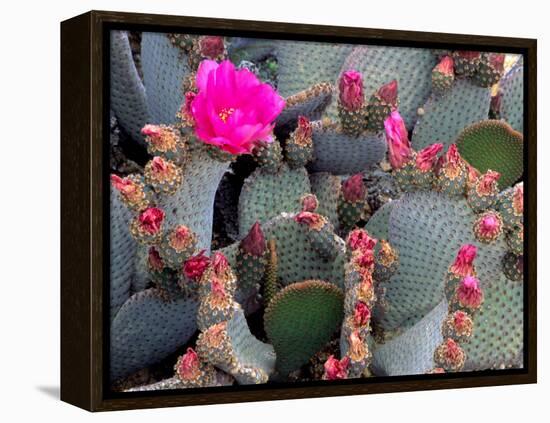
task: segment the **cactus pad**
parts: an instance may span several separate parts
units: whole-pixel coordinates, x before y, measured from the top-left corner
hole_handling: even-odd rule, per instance
[[[275,295],[265,312],[264,319],[265,330],[275,349],[277,357],[276,367],[283,376],[305,364],[310,358],[326,344],[337,329],[343,317],[343,292],[331,283],[317,280],[308,280],[290,285]]]
[[[312,193],[316,195],[319,204],[317,209],[315,212],[327,218],[332,224],[337,231],[339,226],[337,207],[341,189],[341,180],[339,176],[336,176],[329,173],[320,172],[310,174],[310,180]]]
[[[506,121],[516,130],[523,133],[524,113],[524,100],[523,102],[524,87],[523,82],[524,78],[523,65],[515,65],[505,75],[499,83],[499,90],[502,95],[500,109],[500,116]]]

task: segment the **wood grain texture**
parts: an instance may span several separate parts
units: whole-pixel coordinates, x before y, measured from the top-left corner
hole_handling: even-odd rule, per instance
[[[295,24],[92,11],[61,23],[61,308],[61,399],[84,409],[96,411],[317,397],[530,383],[536,382],[536,40],[526,39]],[[110,29],[127,29],[147,31],[213,33],[255,37],[420,47],[504,51],[525,55],[525,165],[526,224],[525,319],[525,369],[441,375],[427,375],[297,384],[243,386],[156,393],[149,392],[120,394],[110,393],[105,382],[108,345],[108,289],[108,222],[108,130],[108,45],[105,41]]]

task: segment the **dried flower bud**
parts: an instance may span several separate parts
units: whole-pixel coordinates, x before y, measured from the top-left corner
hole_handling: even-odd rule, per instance
[[[153,235],[159,232],[165,215],[161,209],[154,207],[148,208],[139,215],[138,220],[140,228],[145,232],[151,235]]]
[[[294,136],[294,142],[301,146],[308,146],[312,144],[312,135],[313,131],[312,126],[310,121],[307,117],[303,116],[298,116],[298,125],[295,131]]]
[[[361,337],[360,333],[358,329],[355,329],[350,335],[348,339],[349,345],[349,355],[351,359],[355,362],[360,362],[366,358],[368,354],[367,348]]]
[[[327,360],[324,364],[324,371],[323,379],[328,380],[346,379],[350,360],[347,356],[341,359],[342,360],[338,360],[332,355],[330,355]]]
[[[204,255],[205,250],[201,250],[199,254],[191,257],[184,263],[183,270],[185,275],[190,279],[195,280],[199,280],[202,276],[204,272],[210,264],[210,259]]]
[[[514,212],[518,215],[522,215],[524,210],[524,194],[523,183],[518,183],[514,188],[513,194],[512,205]]]
[[[369,308],[366,303],[362,301],[358,301],[355,306],[354,311],[353,318],[354,324],[358,327],[363,327],[367,325],[370,321],[371,313]]]
[[[303,211],[309,212],[313,212],[317,209],[318,205],[318,202],[317,197],[313,194],[306,194],[301,198],[302,210]]]
[[[179,253],[185,250],[195,242],[196,238],[194,234],[187,226],[183,225],[179,225],[169,234],[169,246]]]
[[[303,211],[294,216],[294,220],[298,223],[307,225],[310,229],[314,229],[318,230],[322,228],[326,223],[326,219],[322,216],[316,213],[309,212]]]
[[[349,111],[357,111],[362,107],[364,102],[363,91],[363,82],[361,73],[353,70],[348,70],[341,75],[339,83],[340,97],[339,95],[341,105]]]
[[[446,370],[456,371],[462,369],[465,361],[465,354],[459,344],[451,338],[447,338],[435,351],[434,358],[436,363],[442,365]]]
[[[352,262],[353,266],[361,272],[369,272],[369,273],[373,271],[375,262],[374,257],[374,250],[360,249],[356,250],[352,253]]]
[[[483,195],[489,195],[494,194],[498,192],[498,187],[497,182],[500,177],[500,173],[490,170],[489,170],[479,178],[476,185],[477,190],[478,194]]]
[[[200,52],[202,56],[211,59],[215,59],[223,55],[225,49],[223,37],[217,36],[204,36],[199,38],[199,46]]]
[[[451,144],[448,149],[446,154],[440,158],[439,173],[443,174],[447,177],[451,179],[455,179],[460,175],[465,164],[458,151],[456,144]]]
[[[397,105],[398,87],[398,83],[395,79],[390,82],[380,87],[377,93],[379,98],[384,102],[391,105]]]
[[[192,348],[188,348],[186,353],[178,359],[176,366],[176,372],[179,378],[183,381],[192,380],[198,378],[200,375],[200,361],[196,352]]]
[[[342,193],[344,200],[348,202],[353,203],[364,201],[367,193],[365,185],[363,181],[363,174],[359,173],[348,178],[342,185]]]
[[[437,155],[443,148],[443,144],[439,143],[435,143],[430,145],[423,149],[417,154],[416,159],[416,166],[421,172],[426,172],[432,169],[437,160]]]
[[[265,238],[259,222],[255,222],[246,237],[241,241],[240,246],[243,251],[254,256],[259,257],[263,256],[267,248]]]
[[[359,249],[366,250],[373,250],[377,242],[377,239],[370,237],[367,231],[363,229],[353,229],[349,234],[347,239],[347,243],[351,250],[354,251]]]
[[[148,252],[148,262],[150,269],[157,272],[161,272],[164,268],[165,267],[164,262],[161,257],[158,251],[155,247],[150,247],[149,251]]]
[[[476,258],[477,250],[476,246],[471,244],[466,244],[460,248],[455,260],[450,269],[451,272],[458,276],[463,277],[468,276],[473,274],[473,262]]]

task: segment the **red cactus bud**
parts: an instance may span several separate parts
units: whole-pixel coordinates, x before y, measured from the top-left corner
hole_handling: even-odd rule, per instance
[[[449,56],[444,56],[436,66],[434,70],[441,73],[445,75],[453,75],[454,63],[453,59]]]
[[[354,310],[353,319],[355,325],[359,327],[363,327],[363,326],[367,325],[370,320],[371,314],[369,307],[362,301],[358,301],[355,306]]]
[[[326,219],[322,216],[316,213],[309,212],[305,211],[302,211],[295,216],[294,219],[297,223],[304,224],[313,229],[320,229],[326,223]]]
[[[450,364],[454,367],[459,367],[464,360],[464,352],[457,342],[452,339],[453,338],[448,338],[443,345],[444,345],[443,350],[443,355],[445,362]]]
[[[385,119],[384,124],[389,153],[389,157],[390,163],[394,169],[400,169],[412,158],[412,150],[405,125],[405,124],[398,111],[394,111]]]
[[[497,190],[497,182],[500,177],[500,173],[495,171],[489,170],[479,178],[477,184],[477,190],[480,195],[487,195],[495,193]]]
[[[318,206],[318,202],[317,197],[313,194],[306,194],[301,198],[302,206],[302,211],[310,212],[314,212],[317,208]]]
[[[223,37],[217,36],[204,36],[200,38],[199,43],[200,52],[202,56],[210,59],[214,59],[218,57],[223,54],[225,49]]]
[[[505,55],[500,53],[490,53],[488,59],[490,64],[495,70],[499,72],[503,72],[504,68]]]
[[[365,185],[363,181],[363,175],[360,173],[349,177],[342,185],[342,194],[345,201],[353,203],[365,200],[365,197],[367,193]]]
[[[139,215],[138,220],[140,226],[143,231],[149,234],[153,235],[159,232],[165,215],[161,209],[154,207],[148,208]]]
[[[200,376],[200,361],[196,352],[192,348],[188,348],[186,354],[180,357],[176,366],[176,372],[181,380],[190,380],[195,379]]]
[[[457,297],[461,305],[470,308],[478,308],[483,301],[483,293],[479,286],[479,281],[476,277],[472,276],[467,276],[462,279],[460,284],[457,290]]]
[[[380,87],[377,93],[382,101],[388,104],[394,105],[397,103],[398,89],[398,83],[395,79],[390,82]]]
[[[512,205],[515,213],[519,215],[519,214],[523,214],[524,206],[524,196],[523,183],[518,183],[514,188],[513,194]]]
[[[225,300],[226,294],[225,288],[221,280],[216,277],[213,277],[211,281],[211,289],[212,295],[215,300],[216,301],[220,302],[224,300]]]
[[[162,131],[161,127],[157,125],[147,124],[141,129],[141,133],[146,136],[153,137],[157,137],[161,135]]]
[[[500,235],[502,231],[502,227],[503,223],[500,215],[492,211],[488,211],[479,217],[479,219],[475,222],[474,226],[474,230],[476,235],[480,239],[486,241],[491,241],[495,239]]]
[[[324,368],[325,372],[323,378],[323,379],[328,380],[346,379],[350,360],[349,357],[346,356],[340,360],[338,360],[332,355],[330,355],[327,360],[324,364]]]
[[[460,57],[467,60],[474,60],[481,57],[481,53],[477,51],[456,51],[456,54]]]
[[[201,250],[199,254],[191,257],[184,263],[183,269],[184,273],[188,278],[193,280],[197,280],[201,278],[204,272],[208,267],[210,263],[210,259],[204,255],[205,250]]]
[[[473,274],[473,262],[476,258],[477,250],[476,246],[471,244],[467,244],[462,246],[459,250],[454,262],[450,269],[451,272],[459,276],[464,277]]]
[[[339,96],[341,104],[349,111],[355,111],[360,109],[363,105],[364,100],[363,95],[363,82],[361,73],[353,70],[348,70],[341,75],[339,83],[340,96]]]
[[[359,249],[369,250],[373,250],[377,242],[377,239],[370,237],[367,231],[363,229],[353,229],[349,234],[347,240],[348,245],[352,251]]]
[[[155,271],[159,272],[163,270],[164,268],[164,262],[161,257],[158,251],[155,247],[150,247],[150,248],[148,252],[148,263],[150,268]]]
[[[416,161],[416,167],[423,172],[426,172],[432,169],[437,160],[437,155],[443,148],[443,144],[439,143],[435,143],[423,149],[417,154]]]
[[[310,121],[307,117],[303,116],[298,116],[298,125],[294,137],[295,142],[299,145],[305,145],[310,144],[312,137],[312,133],[313,131],[312,126]]]
[[[254,256],[259,257],[263,256],[266,250],[266,241],[259,222],[256,222],[251,228],[249,232],[245,238],[241,241],[240,245],[243,251]]]

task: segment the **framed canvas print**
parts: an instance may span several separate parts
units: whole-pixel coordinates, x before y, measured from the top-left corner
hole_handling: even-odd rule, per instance
[[[107,12],[90,12],[61,23],[62,181],[61,397],[65,401],[93,411],[528,383],[536,382],[536,40]]]

